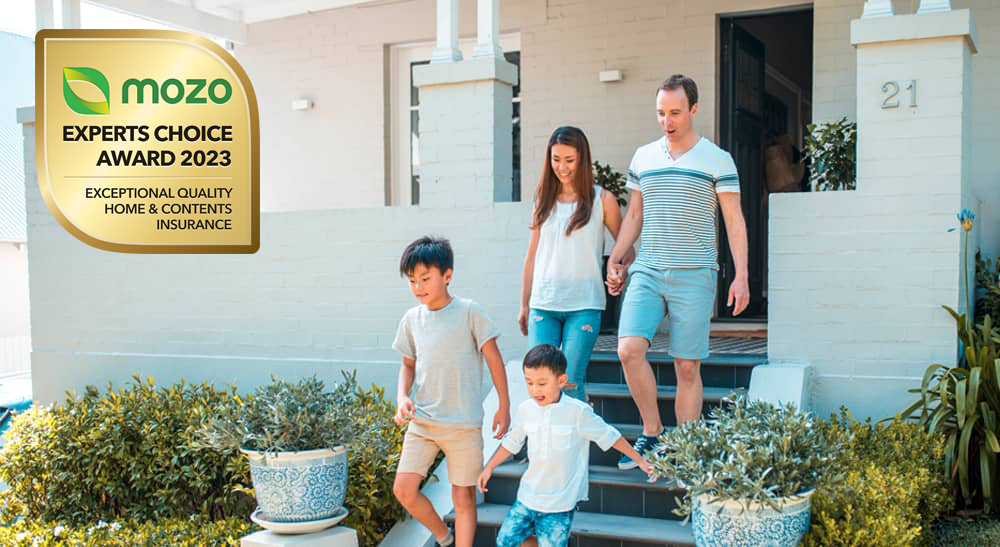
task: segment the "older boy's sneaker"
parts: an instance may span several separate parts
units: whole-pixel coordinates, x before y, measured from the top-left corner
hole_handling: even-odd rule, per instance
[[[455,540],[453,531],[449,526],[449,530],[447,536],[443,539],[438,541],[437,545],[441,547],[446,547],[453,546]]]
[[[658,435],[649,436],[640,434],[637,439],[633,447],[639,455],[645,457],[645,453],[651,450],[657,443]],[[639,465],[627,456],[623,455],[618,463],[618,468],[622,470],[627,470],[637,468]],[[664,427],[664,433],[666,430]]]

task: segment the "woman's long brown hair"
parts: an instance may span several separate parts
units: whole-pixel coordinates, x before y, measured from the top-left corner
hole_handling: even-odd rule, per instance
[[[551,159],[553,146],[557,144],[572,146],[577,151],[577,168],[573,182],[573,186],[578,198],[577,207],[567,227],[566,233],[567,237],[573,230],[584,227],[589,221],[595,200],[594,181],[591,163],[591,155],[587,138],[581,130],[575,127],[565,126],[555,129],[548,142],[545,160],[539,183],[536,190],[534,215],[531,228],[539,228],[546,221],[555,205],[561,187],[561,183],[552,168]]]

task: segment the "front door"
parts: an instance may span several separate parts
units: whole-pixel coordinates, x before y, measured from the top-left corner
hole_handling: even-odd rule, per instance
[[[764,188],[762,154],[762,142],[764,135],[765,47],[762,42],[738,26],[734,18],[722,18],[720,146],[733,156],[740,179],[742,208],[748,231],[748,264],[750,299],[748,308],[739,318],[766,318],[765,279],[767,260],[765,249],[766,219],[764,212]],[[721,213],[719,217],[719,256],[720,264],[717,318],[732,318],[732,309],[726,306],[729,287],[735,276],[735,270]]]

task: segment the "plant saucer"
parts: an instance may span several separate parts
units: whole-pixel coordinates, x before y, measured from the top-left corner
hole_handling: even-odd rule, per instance
[[[322,519],[308,521],[290,522],[280,522],[269,520],[259,507],[250,516],[252,521],[262,527],[272,532],[280,534],[306,534],[318,532],[335,525],[348,516],[348,510],[342,506],[334,516]]]

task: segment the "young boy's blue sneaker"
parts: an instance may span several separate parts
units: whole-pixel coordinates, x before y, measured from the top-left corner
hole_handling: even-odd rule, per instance
[[[657,442],[658,435],[649,436],[640,434],[637,439],[633,447],[640,456],[645,457],[645,453],[653,449]],[[618,463],[618,468],[622,470],[627,470],[637,468],[639,465],[627,456],[623,455]],[[663,433],[667,430],[664,428]]]

